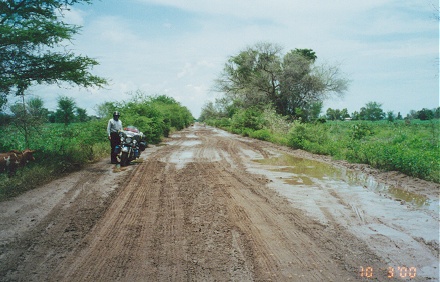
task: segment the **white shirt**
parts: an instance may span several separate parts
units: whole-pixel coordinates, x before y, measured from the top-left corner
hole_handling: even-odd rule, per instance
[[[117,131],[122,130],[122,121],[120,119],[118,120],[117,121],[112,118],[113,119],[110,119],[108,123],[107,130],[108,136],[110,136],[111,132],[119,132]]]

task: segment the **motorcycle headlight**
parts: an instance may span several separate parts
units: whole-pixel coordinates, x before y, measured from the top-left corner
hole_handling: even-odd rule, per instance
[[[119,136],[122,143],[123,142],[126,136],[124,132],[119,132]]]
[[[131,143],[132,142],[132,138],[131,137],[127,137],[126,140],[127,143]]]

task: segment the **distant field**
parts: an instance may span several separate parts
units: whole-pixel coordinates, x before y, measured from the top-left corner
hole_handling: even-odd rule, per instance
[[[400,171],[408,175],[440,183],[440,150],[439,133],[440,123],[438,119],[425,121],[415,120],[408,122],[400,120],[394,122],[382,121],[331,121],[324,123],[300,123],[296,122],[290,125],[289,129],[282,131],[275,131],[266,126],[259,130],[243,129],[235,128],[225,120],[211,122],[211,124],[224,128],[232,132],[300,149],[319,154],[330,155],[337,159],[341,159],[356,163],[364,163],[380,169]]]
[[[312,125],[307,129],[312,133],[303,144],[304,149],[314,152],[331,155],[337,158],[359,163],[365,163],[384,170],[397,170],[409,175],[436,182],[440,182],[440,165],[439,120],[424,121],[414,120],[408,124],[403,121],[399,121],[392,123],[384,121],[374,122],[359,122],[355,121],[343,122],[331,122],[323,124]],[[289,138],[290,145],[295,146],[295,128]]]

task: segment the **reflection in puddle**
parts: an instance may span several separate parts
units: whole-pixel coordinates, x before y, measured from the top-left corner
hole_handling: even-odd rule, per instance
[[[254,159],[254,162],[271,167],[268,170],[275,172],[288,173],[288,177],[282,177],[284,183],[299,186],[306,186],[312,188],[319,182],[332,182],[332,187],[337,187],[339,183],[352,186],[362,186],[372,191],[384,193],[393,198],[410,203],[418,207],[422,207],[435,208],[435,203],[425,196],[403,190],[402,188],[390,186],[379,182],[373,177],[359,172],[353,172],[324,163],[318,161],[300,158],[289,155],[283,154],[276,157],[264,159]]]
[[[419,207],[424,206],[428,206],[430,205],[430,201],[426,196],[413,193],[403,190],[403,189],[390,186],[387,192],[392,195],[396,198],[414,204]]]
[[[320,179],[340,179],[342,176],[342,172],[338,169],[330,165],[316,161],[296,157],[289,155],[282,155],[277,157],[265,159],[258,159],[253,161],[266,165],[274,166],[278,167],[270,169],[273,171],[290,173],[294,175],[291,179],[286,179],[286,183],[292,184],[296,182],[305,185],[312,185],[313,183],[311,178]]]
[[[313,185],[313,181],[308,177],[302,176],[298,176],[300,177],[294,177],[285,179],[284,181],[286,184],[297,185]]]
[[[434,203],[427,197],[423,195],[418,194],[407,191],[400,187],[396,187],[382,183],[378,182],[374,177],[361,173],[351,172],[346,175],[346,179],[348,183],[352,185],[361,184],[370,190],[385,193],[395,198],[415,205],[418,207],[427,206],[430,208],[434,208]]]

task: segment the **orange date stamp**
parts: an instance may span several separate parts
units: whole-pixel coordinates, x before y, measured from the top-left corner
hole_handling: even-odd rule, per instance
[[[373,279],[378,278],[390,278],[413,279],[417,277],[417,267],[400,266],[394,267],[389,265],[384,272],[384,270],[377,270],[371,266],[361,266],[359,269],[359,273],[360,277],[365,278],[369,278]]]

